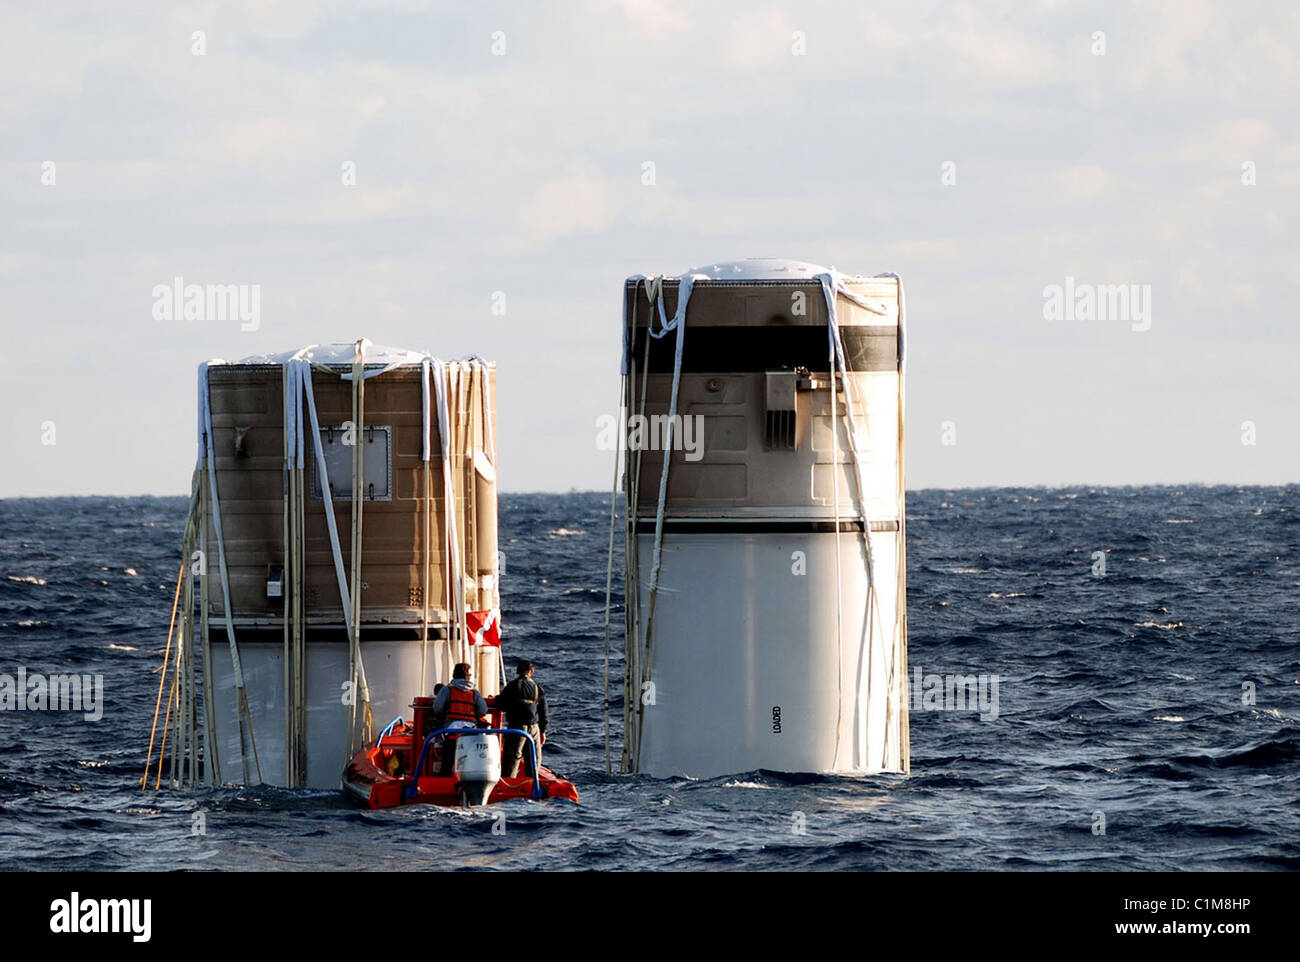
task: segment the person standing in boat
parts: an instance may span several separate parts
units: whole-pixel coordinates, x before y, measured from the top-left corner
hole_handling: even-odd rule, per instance
[[[472,680],[472,667],[465,662],[454,666],[452,682],[436,694],[432,708],[434,724],[439,728],[466,729],[485,727],[488,723],[488,706],[484,698],[474,687]],[[451,775],[455,752],[455,735],[448,735],[442,739],[440,775]]]
[[[545,694],[534,678],[534,665],[528,660],[519,660],[517,667],[517,676],[494,698],[494,707],[504,712],[508,727],[523,730],[531,736],[536,750],[535,764],[540,764],[541,751],[549,721]],[[525,749],[526,739],[518,735],[504,735],[503,741],[502,777],[516,777]]]

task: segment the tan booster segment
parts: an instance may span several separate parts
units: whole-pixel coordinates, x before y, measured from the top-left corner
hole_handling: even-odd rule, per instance
[[[338,787],[339,773],[353,752],[438,682],[449,682],[455,662],[471,662],[480,691],[495,695],[503,677],[498,648],[467,631],[467,616],[499,620],[495,427],[495,365],[476,359],[446,363],[423,353],[380,347],[364,340],[230,362],[211,360],[199,369],[199,454],[187,534],[179,649],[163,735],[172,730],[171,781],[175,784],[265,783],[295,787]]]

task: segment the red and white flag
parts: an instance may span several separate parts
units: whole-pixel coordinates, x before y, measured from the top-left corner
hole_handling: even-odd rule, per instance
[[[467,629],[473,645],[485,645],[500,648],[499,609],[492,609],[487,611],[471,611],[466,614]]]

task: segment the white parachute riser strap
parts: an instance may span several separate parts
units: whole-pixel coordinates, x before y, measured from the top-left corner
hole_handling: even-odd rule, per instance
[[[469,609],[468,592],[464,576],[464,566],[467,562],[467,536],[459,530],[460,521],[469,521],[462,512],[470,493],[465,481],[465,468],[462,449],[462,424],[465,417],[467,372],[458,361],[450,365],[452,389],[449,393],[449,413],[448,430],[449,456],[447,462],[452,479],[449,530],[454,550],[453,578],[456,606],[457,662],[468,662],[470,645],[466,615]],[[458,482],[461,486],[458,493],[456,488]]]
[[[829,349],[831,426],[833,476],[834,544],[836,568],[836,630],[837,652],[837,717],[835,743],[833,757],[835,765],[839,765],[842,736],[844,692],[843,671],[843,602],[839,488],[841,473],[838,442],[837,379],[837,358],[833,346]]]
[[[428,650],[428,634],[431,585],[432,527],[433,503],[430,470],[432,445],[431,432],[432,428],[431,411],[431,359],[426,355],[421,360],[421,383],[422,445],[421,449],[424,509],[422,600],[422,614],[421,691],[430,690],[427,674]]]
[[[303,371],[302,383],[306,400],[306,408],[310,422],[319,484],[321,491],[327,528],[329,535],[337,585],[350,645],[354,643],[352,625],[349,615],[351,611],[351,599],[334,510],[323,446],[320,439],[320,429],[310,369]]]
[[[897,767],[889,764],[890,731],[892,722],[899,726],[901,757],[899,761],[905,772],[909,767],[908,729],[906,724],[907,706],[895,679],[900,676],[906,678],[905,632],[906,628],[906,530],[904,456],[904,385],[907,351],[905,292],[899,274],[888,272],[875,277],[893,279],[897,287],[897,383],[898,387],[897,428],[897,463],[895,511],[897,519],[897,539],[894,617],[889,643],[890,653],[886,691],[894,694],[894,712],[886,710],[879,768]],[[884,625],[880,610],[879,593],[873,581],[871,595],[873,604],[868,614],[883,631]],[[886,317],[891,313],[887,307],[872,305],[852,295],[851,300],[873,312]],[[865,740],[865,719],[862,726]]]
[[[816,276],[822,285],[828,312],[828,331],[832,355],[842,374],[845,397],[845,415],[848,429],[847,434],[849,442],[856,485],[856,497],[864,538],[867,548],[868,589],[874,591],[874,578],[872,568],[872,553],[870,547],[870,521],[866,507],[866,487],[861,468],[856,419],[845,360],[842,341],[836,316],[835,298],[837,294],[843,294],[862,306],[866,306],[866,302],[849,292],[835,274],[827,272]]]
[[[190,679],[192,687],[189,720],[190,736],[189,787],[198,784],[199,776],[197,689],[197,645],[194,614],[195,598],[193,569],[189,562],[197,545],[201,527],[202,481],[201,472],[195,471],[192,477],[191,503],[185,534],[186,547],[182,554],[185,562],[184,612],[181,629],[184,637],[189,638]]]
[[[251,744],[259,784],[262,780],[259,763],[256,756],[256,745],[233,621],[228,569],[225,553],[216,470],[210,399],[209,365],[205,363],[200,366],[200,409],[203,422],[203,435],[204,453],[210,492],[214,535],[217,540],[220,582],[222,589],[224,620],[232,661],[232,670],[236,693],[236,711],[240,732],[241,758],[245,783],[249,781],[247,749]]]
[[[634,337],[637,300],[635,290],[631,299],[626,295],[626,284],[622,300],[623,328],[622,332],[623,350],[619,399],[620,434],[615,453],[607,566],[607,579],[605,609],[604,706],[606,773],[612,774],[610,702],[610,667],[612,640],[612,582],[617,512],[616,502],[620,485],[625,492],[625,566],[630,574],[634,572],[630,557],[634,539],[630,527],[635,512],[631,494],[630,453],[625,454],[628,426],[623,416],[630,407],[632,385],[635,381],[635,373],[631,371],[630,346]],[[628,742],[628,666],[632,663],[628,651],[634,604],[631,592],[625,591],[624,749],[621,760],[621,769],[626,767],[626,746]],[[627,280],[639,282],[645,276],[637,275]],[[619,472],[620,460],[624,469],[620,484]],[[632,303],[629,318],[629,299]],[[625,579],[625,585],[633,582]]]
[[[900,751],[898,765],[905,774],[910,771],[909,727],[907,723],[908,708],[902,687],[896,685],[897,677],[907,679],[906,624],[906,524],[904,454],[906,339],[905,293],[901,277],[891,272],[877,276],[893,278],[897,284],[898,298],[898,388],[897,401],[898,461],[897,486],[898,542],[895,617],[891,642],[895,647],[894,656],[891,660],[888,688],[891,693],[897,691],[895,709],[899,723]],[[882,768],[888,767],[888,715],[886,721],[886,734],[883,744]]]
[[[201,371],[199,394],[199,456],[195,470],[199,478],[199,488],[201,517],[198,546],[204,569],[210,552],[209,526],[207,522],[208,503],[210,496],[202,475],[205,471],[206,449],[203,412],[204,402]],[[219,745],[216,734],[215,698],[205,694],[204,703],[204,778],[205,784],[213,787],[222,783]],[[202,669],[205,687],[214,677],[210,628],[210,579],[201,573],[199,579],[199,636],[201,640]]]
[[[624,644],[628,661],[625,667],[626,680],[624,770],[637,771],[640,766],[640,725],[641,675],[644,651],[642,646],[639,537],[636,532],[636,520],[634,508],[629,506],[626,529],[626,550],[630,573],[625,582],[633,588],[628,594],[627,636]],[[636,413],[644,419],[647,405],[649,378],[649,356],[651,339],[648,335],[644,340],[640,369],[636,371],[628,395],[629,406],[636,400]],[[630,506],[639,506],[644,445],[638,445],[634,449],[629,446],[628,459],[635,459],[624,472],[631,482],[627,501]],[[659,284],[648,281],[645,286],[650,310],[647,328],[653,328],[656,292],[661,291],[661,278]],[[639,300],[634,297],[632,306],[634,327]],[[640,386],[639,397],[634,397],[633,391],[638,377]],[[636,358],[632,356],[631,361],[635,370]]]
[[[444,630],[449,654],[454,639],[458,608],[452,591],[452,569],[458,566],[458,535],[455,522],[455,495],[450,461],[451,441],[449,405],[447,397],[448,383],[448,364],[430,355],[421,358],[423,434],[421,456],[427,470],[433,456],[432,430],[435,416],[438,424],[440,465],[444,491],[442,525],[442,544],[440,553],[446,560],[442,566],[446,601],[444,612]],[[426,525],[426,561],[431,551],[432,524]],[[427,491],[430,509],[428,515],[431,523],[432,513],[432,489]]]
[[[476,358],[476,362],[481,366],[482,399],[482,409],[484,440],[483,448],[496,478],[497,458],[493,420],[491,369],[487,362]],[[488,606],[499,612],[501,599],[500,586],[500,560],[499,541],[496,541],[491,574],[492,580],[492,587],[488,594]],[[498,655],[497,662],[499,681],[499,690],[503,690],[508,683],[504,658]]]
[[[369,715],[369,699],[364,680],[364,670],[361,665],[360,636],[361,612],[361,567],[363,544],[364,432],[365,338],[356,342],[351,374],[352,392],[352,477],[350,515],[351,539],[350,559],[351,563],[351,608],[347,615],[352,623],[349,677],[352,694],[348,734],[349,754],[354,752],[359,702],[365,709],[365,714]]]
[[[907,728],[902,723],[907,709],[901,692],[896,685],[896,677],[901,667],[902,677],[906,677],[906,654],[903,644],[903,632],[906,614],[904,604],[906,580],[905,554],[906,548],[905,484],[903,471],[904,381],[906,362],[905,296],[902,281],[897,273],[887,272],[875,276],[879,278],[890,278],[896,281],[898,310],[897,318],[898,412],[898,472],[896,480],[896,509],[898,521],[898,550],[896,560],[896,599],[894,607],[894,622],[889,642],[891,650],[886,688],[893,700],[902,739],[907,739]],[[837,292],[870,312],[887,317],[890,313],[887,307],[874,305],[849,290],[839,275],[832,272]],[[879,596],[872,577],[872,558],[868,544],[869,591],[872,603],[867,613],[869,624],[872,617],[883,630],[883,622],[879,607]],[[896,714],[886,709],[879,768],[888,768],[890,726]],[[864,751],[866,738],[866,718],[859,725]],[[863,664],[859,663],[859,686],[863,684]],[[870,664],[867,665],[865,684],[870,687]],[[905,770],[909,767],[905,757],[899,761]],[[846,386],[846,404],[852,401]],[[908,749],[903,747],[903,756],[908,755]],[[836,324],[836,338],[840,334]]]
[[[459,632],[452,627],[462,622],[460,610],[463,606],[463,579],[460,572],[459,541],[454,508],[456,500],[451,463],[450,415],[447,394],[449,387],[448,365],[436,358],[426,357],[429,368],[429,378],[432,382],[440,440],[441,465],[444,489],[443,541],[447,562],[444,571],[444,589],[446,593],[445,624],[447,645],[449,654]],[[431,456],[431,442],[426,433],[425,456]],[[453,586],[459,597],[453,595]]]
[[[675,443],[674,429],[677,416],[687,308],[696,275],[687,275],[679,284],[677,309],[671,323],[666,319],[662,289],[662,278],[658,279],[657,303],[662,329],[657,334],[653,329],[653,318],[647,330],[651,337],[661,338],[672,330],[676,331],[673,374],[657,503],[651,575],[648,598],[642,677],[642,686],[653,681],[653,627],[659,581],[662,564],[662,545],[668,481],[673,448]],[[638,763],[643,724],[637,723]],[[638,713],[643,707],[643,700],[638,696]]]
[[[612,584],[614,563],[615,533],[617,517],[616,505],[619,485],[619,467],[625,434],[620,433],[620,443],[616,445],[611,491],[604,621],[604,698],[603,703],[606,774],[612,774],[610,708],[610,666],[612,635],[611,623],[612,601]],[[624,409],[627,387],[627,374],[621,377],[619,401],[620,410]],[[626,431],[626,425],[620,425],[620,432]]]
[[[484,438],[484,450],[495,470],[496,464],[496,451],[492,412],[492,402],[490,370],[486,363],[482,363],[481,370]]]
[[[308,369],[301,365],[292,365],[294,376],[294,417],[296,426],[294,483],[296,504],[295,520],[296,526],[295,546],[298,551],[294,567],[295,653],[298,671],[298,681],[294,695],[296,703],[296,769],[304,778],[307,765],[307,653],[306,643],[304,592],[306,581],[306,516],[308,501],[306,478],[305,396],[301,382]]]
[[[304,550],[301,520],[303,511],[300,473],[303,468],[304,439],[302,401],[302,366],[294,362],[308,347],[287,359],[282,367],[285,476],[284,560],[284,646],[286,784],[290,787],[301,787],[303,778],[304,738],[304,707],[303,700],[304,674],[302,608],[300,571]]]
[[[641,659],[640,619],[641,615],[639,538],[636,532],[635,506],[640,504],[641,471],[644,445],[638,445],[634,451],[629,447],[628,458],[635,457],[635,467],[625,468],[625,475],[630,478],[625,547],[631,574],[625,582],[633,587],[627,594],[628,615],[626,621],[625,651],[628,657],[625,673],[629,688],[625,705],[625,770],[639,770],[639,728],[640,716],[636,708],[640,700],[639,682]],[[650,339],[647,335],[644,342],[640,372],[640,398],[634,399],[632,393],[633,387],[629,386],[629,406],[633,400],[637,400],[637,413],[644,419],[647,402]],[[634,300],[633,311],[634,322],[636,317],[636,304]],[[634,735],[636,740],[628,741]]]
[[[300,358],[288,362],[298,367],[310,425],[319,484],[321,491],[333,562],[344,622],[348,637],[350,650],[359,650],[359,644],[352,617],[352,599],[343,558],[326,462],[320,435],[319,417],[314,395],[312,369],[319,366]],[[364,666],[358,662],[358,681],[368,701],[368,688],[365,683]],[[337,376],[337,372],[324,368],[320,368],[326,373]]]
[[[838,360],[845,396],[845,411],[849,426],[850,445],[863,537],[863,546],[868,579],[868,601],[864,615],[864,624],[858,651],[856,691],[868,693],[867,711],[860,700],[855,700],[854,751],[854,767],[861,770],[868,769],[867,757],[871,676],[873,664],[872,625],[880,623],[879,608],[879,596],[874,576],[874,551],[870,535],[871,525],[866,506],[866,493],[860,459],[860,444],[856,432],[856,413],[853,407],[853,395],[854,385],[845,366],[840,333],[836,320],[835,335],[839,347]],[[888,710],[886,716],[886,729],[888,721]]]
[[[423,505],[423,534],[422,538],[423,552],[421,603],[421,656],[420,689],[425,692],[431,688],[428,682],[428,652],[430,617],[430,592],[432,565],[431,539],[432,535],[432,486],[429,461],[425,460],[422,465],[421,476],[421,485]]]
[[[848,289],[837,272],[830,271],[816,276],[823,289],[828,315],[828,333],[832,355],[842,374],[844,386],[845,415],[855,480],[856,495],[864,546],[869,599],[865,617],[866,623],[859,652],[858,689],[870,691],[872,662],[870,647],[872,615],[880,625],[878,594],[874,576],[874,555],[870,537],[871,523],[866,504],[866,487],[861,464],[856,415],[854,408],[852,386],[847,368],[837,317],[835,301],[837,296],[842,296],[870,312],[887,316],[887,309],[872,304]],[[859,702],[855,724],[855,767],[866,768],[866,734],[867,722]]]
[[[284,697],[283,702],[285,769],[285,786],[297,787],[293,768],[293,702],[291,694],[294,679],[292,665],[291,590],[288,590],[291,544],[292,486],[291,478],[293,447],[292,410],[290,394],[290,372],[287,366],[281,368],[283,421],[282,450],[284,462],[282,476],[282,575],[285,588],[282,592],[282,665]]]

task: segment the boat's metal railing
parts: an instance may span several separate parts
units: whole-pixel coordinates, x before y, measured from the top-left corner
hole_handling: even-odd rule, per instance
[[[441,728],[426,735],[416,764],[413,770],[411,783],[406,790],[406,798],[414,798],[418,793],[417,788],[420,775],[423,771],[429,748],[437,736],[444,735],[478,735],[489,734],[522,736],[526,742],[528,750],[528,761],[532,770],[533,784],[531,797],[539,800],[545,797],[540,781],[540,776],[535,743],[531,735],[527,732],[520,729],[508,728]]]
[[[402,716],[398,715],[388,723],[388,724],[381,732],[377,741],[377,748],[382,747],[383,740],[387,736],[398,726],[404,724],[404,720]]]

